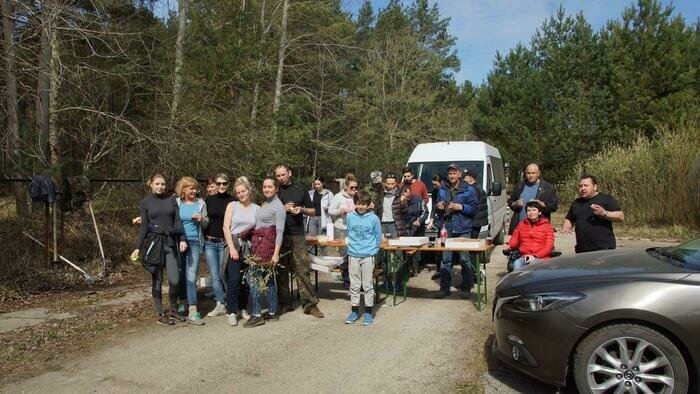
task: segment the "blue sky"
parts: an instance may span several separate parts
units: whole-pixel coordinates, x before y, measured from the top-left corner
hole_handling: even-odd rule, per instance
[[[561,3],[568,14],[575,14],[581,11],[596,31],[610,19],[619,19],[624,8],[632,4],[634,0],[566,0],[562,1],[536,0],[436,0],[442,16],[451,18],[450,33],[457,38],[456,47],[462,66],[455,76],[458,82],[469,80],[476,84],[481,84],[485,79],[492,66],[496,52],[505,53],[519,42],[529,43],[531,37],[547,18],[556,11]],[[689,24],[695,23],[700,15],[700,1],[696,0],[673,1],[676,13],[680,13]],[[364,0],[342,0],[342,7],[355,16]],[[377,10],[386,6],[389,0],[372,0],[376,14]],[[404,0],[404,3],[411,3],[411,0]],[[672,4],[664,0],[663,4]]]

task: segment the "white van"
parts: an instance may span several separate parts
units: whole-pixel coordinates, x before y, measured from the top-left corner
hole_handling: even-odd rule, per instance
[[[458,163],[463,171],[469,169],[480,175],[477,181],[484,189],[488,196],[489,225],[481,228],[481,237],[491,236],[496,244],[502,244],[507,230],[505,224],[508,216],[507,197],[504,190],[506,183],[503,161],[497,148],[483,142],[471,141],[452,141],[448,142],[426,143],[417,145],[408,159],[407,166],[412,168],[416,177],[425,183],[428,189],[432,189],[431,179],[433,175],[440,174],[446,177],[447,166],[454,162]],[[428,206],[432,208],[432,200]]]

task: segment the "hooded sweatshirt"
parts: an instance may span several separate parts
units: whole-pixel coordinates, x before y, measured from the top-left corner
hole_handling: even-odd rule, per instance
[[[348,252],[351,257],[363,258],[372,256],[378,253],[381,241],[381,225],[378,216],[371,211],[361,214],[355,210],[347,214],[348,244]]]

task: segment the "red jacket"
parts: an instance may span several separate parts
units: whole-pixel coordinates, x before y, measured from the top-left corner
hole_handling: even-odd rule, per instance
[[[521,255],[532,255],[538,258],[548,258],[554,247],[554,230],[548,219],[541,217],[537,222],[531,223],[526,217],[523,221],[519,222],[508,243],[511,249],[518,249]]]

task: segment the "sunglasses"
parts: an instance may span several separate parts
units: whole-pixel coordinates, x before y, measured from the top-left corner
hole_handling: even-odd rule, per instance
[[[220,186],[224,186],[228,185],[228,182],[216,182],[216,185]]]
[[[358,188],[358,186],[349,186],[348,188],[351,190],[357,190]]]

